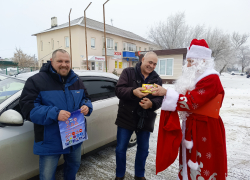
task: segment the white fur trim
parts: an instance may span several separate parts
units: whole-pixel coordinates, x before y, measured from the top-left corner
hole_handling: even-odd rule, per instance
[[[183,176],[183,180],[188,180],[187,168],[186,155],[186,147],[184,143],[185,136],[186,122],[187,121],[182,121],[182,132],[183,136],[182,145],[182,161],[183,167],[182,172]]]
[[[191,149],[193,146],[193,141],[191,140],[192,141],[187,141],[185,138],[184,143],[187,149]]]
[[[208,48],[202,46],[192,45],[190,49],[191,50],[188,50],[186,57],[187,58],[191,58],[206,59],[211,59],[212,50]]]
[[[210,75],[215,74],[219,76],[221,75],[215,70],[213,69],[207,69],[205,72],[196,79],[196,84],[198,82],[205,77],[209,76]]]
[[[188,165],[191,169],[195,170],[199,170],[198,169],[199,166],[197,162],[195,163],[190,160],[188,161]]]
[[[179,93],[172,88],[168,88],[167,91],[166,96],[164,98],[164,100],[163,100],[161,109],[167,111],[174,111],[176,110],[177,102],[179,98]]]

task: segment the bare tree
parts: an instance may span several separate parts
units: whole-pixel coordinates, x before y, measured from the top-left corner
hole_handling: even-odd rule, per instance
[[[237,32],[234,32],[231,37],[232,42],[235,48],[235,49],[239,49],[240,47],[246,43],[249,37],[249,34],[242,34],[242,35]]]
[[[239,53],[237,55],[239,62],[240,65],[241,63],[242,72],[244,72],[245,68],[249,66],[250,64],[250,50],[249,46],[241,46],[239,49]]]
[[[242,60],[244,52],[240,50],[247,41],[249,37],[249,34],[240,34],[235,32],[231,35],[222,31],[223,30],[217,29],[205,28],[205,25],[198,25],[194,27],[188,26],[185,21],[185,14],[186,13],[182,12],[177,14],[169,16],[166,22],[160,22],[156,25],[150,28],[149,33],[149,38],[162,49],[166,49],[183,48],[188,47],[192,39],[205,39],[207,42],[209,47],[212,51],[212,56],[214,59],[216,65],[216,69],[221,73],[228,67],[235,65],[239,60],[242,62],[249,62],[246,60]],[[241,63],[243,68],[243,66],[245,67],[244,63]],[[243,57],[248,57],[247,55]]]
[[[155,43],[163,49],[167,49],[180,48],[184,46],[186,39],[186,34],[189,28],[188,27],[185,22],[185,14],[183,11],[182,13],[178,13],[169,17],[168,18],[166,22],[160,22],[156,25],[150,28],[149,33],[149,38]]]
[[[36,62],[33,57],[30,56],[26,54],[19,48],[20,49],[16,48],[16,52],[14,53],[14,57],[11,59],[15,62],[19,64],[17,65],[21,68],[30,67],[35,67],[35,64]]]

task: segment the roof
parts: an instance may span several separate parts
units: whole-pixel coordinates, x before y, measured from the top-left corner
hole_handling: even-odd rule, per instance
[[[186,55],[187,51],[187,48],[181,48],[177,49],[171,49],[157,50],[153,50],[153,52],[155,52],[158,56],[163,55],[169,55],[178,54],[182,54]],[[140,51],[139,50],[139,52],[136,52],[135,51],[135,55],[138,56],[139,53],[140,52],[140,55],[141,54],[145,54],[150,51]]]
[[[139,41],[150,44],[154,44],[153,43],[142,37],[131,32],[121,29],[115,27],[110,25],[106,24],[105,29],[106,27],[106,33],[107,33],[130,39]],[[92,29],[99,31],[104,32],[104,26],[102,22],[99,22],[95,20],[89,19],[91,18],[86,18],[86,27]],[[45,30],[35,34],[32,35],[35,36],[39,34],[56,30],[64,28],[67,28],[69,25],[68,21],[67,23],[62,24],[52,28],[48,29]],[[70,21],[70,23],[71,27],[77,25],[85,27],[84,18],[85,17],[81,17]]]
[[[92,76],[105,77],[114,79],[118,80],[119,77],[111,73],[96,71],[79,70],[72,70],[79,76]],[[36,71],[24,73],[19,74],[15,76],[16,78],[21,79],[26,81],[28,78],[40,72],[38,71],[40,70],[36,70]]]

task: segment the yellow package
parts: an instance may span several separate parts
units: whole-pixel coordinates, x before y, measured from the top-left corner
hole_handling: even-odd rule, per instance
[[[156,85],[152,84],[142,84],[142,88],[146,89],[140,92],[147,93],[152,93],[152,89],[158,87]]]

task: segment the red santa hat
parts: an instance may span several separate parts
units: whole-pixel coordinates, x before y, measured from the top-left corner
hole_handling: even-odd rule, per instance
[[[190,47],[188,49],[187,53],[186,58],[199,59],[211,59],[212,50],[210,49],[209,48],[205,40],[203,39],[200,40],[194,39],[191,42]]]

